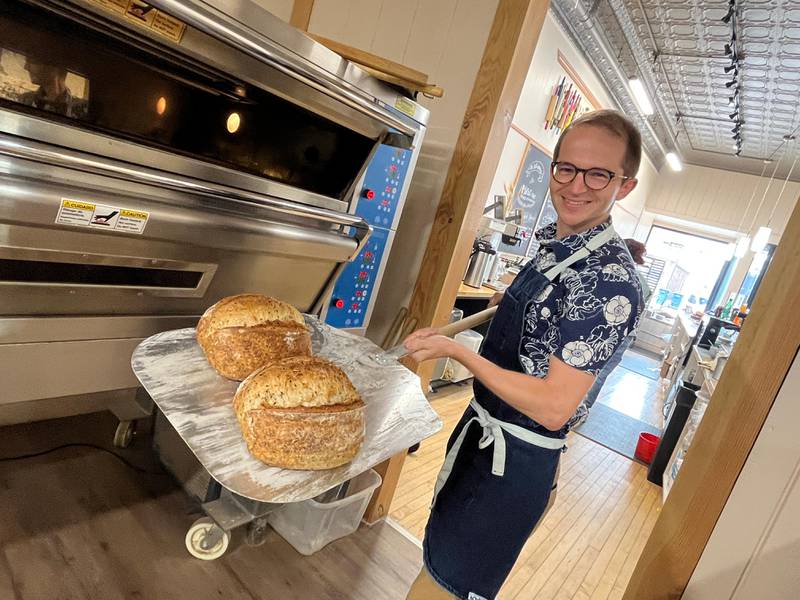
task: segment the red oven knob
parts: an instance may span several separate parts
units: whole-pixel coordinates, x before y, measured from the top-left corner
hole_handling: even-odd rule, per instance
[[[367,188],[365,188],[363,192],[363,196],[368,200],[370,200],[374,199],[375,195],[375,194],[374,190]]]
[[[343,300],[339,298],[335,298],[333,301],[333,306],[334,304],[335,308],[340,309],[344,308],[345,304]]]

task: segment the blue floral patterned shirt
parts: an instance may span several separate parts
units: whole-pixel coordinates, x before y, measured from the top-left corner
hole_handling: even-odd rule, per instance
[[[625,242],[617,235],[587,257],[573,264],[542,291],[529,306],[524,324],[520,349],[520,361],[526,373],[539,377],[547,376],[550,356],[554,355],[570,366],[597,375],[626,336],[636,328],[643,307],[642,292],[634,263]],[[557,239],[555,222],[534,233],[540,245],[534,260],[537,269],[542,272],[560,262],[585,245],[588,241],[611,225],[610,220],[585,232]]]

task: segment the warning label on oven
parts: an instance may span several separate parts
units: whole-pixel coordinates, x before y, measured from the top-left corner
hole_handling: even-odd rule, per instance
[[[56,219],[57,224],[73,226],[97,228],[111,231],[138,234],[142,234],[149,218],[149,212],[139,211],[112,206],[62,198],[60,207]]]
[[[122,209],[116,225],[116,230],[139,234],[143,232],[149,216],[149,213],[140,211],[135,211],[126,209]]]
[[[122,15],[130,21],[155,32],[179,44],[187,26],[181,21],[140,0],[91,0],[96,4]]]

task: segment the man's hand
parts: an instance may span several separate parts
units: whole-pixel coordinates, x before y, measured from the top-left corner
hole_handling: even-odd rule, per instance
[[[438,334],[437,329],[433,328],[426,328],[417,331],[408,336],[403,343],[408,352],[410,358],[419,363],[428,360],[446,357],[454,357],[463,347],[452,339]]]
[[[490,308],[500,303],[504,295],[504,292],[495,292],[489,301],[488,306]]]

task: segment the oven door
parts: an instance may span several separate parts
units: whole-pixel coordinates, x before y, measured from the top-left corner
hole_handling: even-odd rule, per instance
[[[273,41],[249,29],[239,37],[218,29],[222,21],[211,19],[215,27],[206,27],[196,10],[190,14],[199,26],[185,25],[178,42],[137,24],[135,16],[105,9],[116,2],[28,2],[5,0],[0,4],[0,132],[208,181],[298,203],[347,212],[350,206],[355,186],[380,142],[409,146],[420,124],[382,108],[379,102],[298,55],[291,62]],[[174,10],[196,4],[178,3]],[[205,32],[210,29],[224,40]]]
[[[194,326],[205,309],[224,296],[245,292],[262,293],[280,298],[307,312],[315,310],[338,269],[359,251],[371,230],[362,220],[347,214],[291,203],[129,165],[4,136],[0,140],[0,375],[4,388],[0,406],[67,398],[103,398],[123,391],[132,396],[137,383],[130,369],[130,353],[143,338],[166,329]],[[58,411],[42,413],[48,417],[64,414]]]

